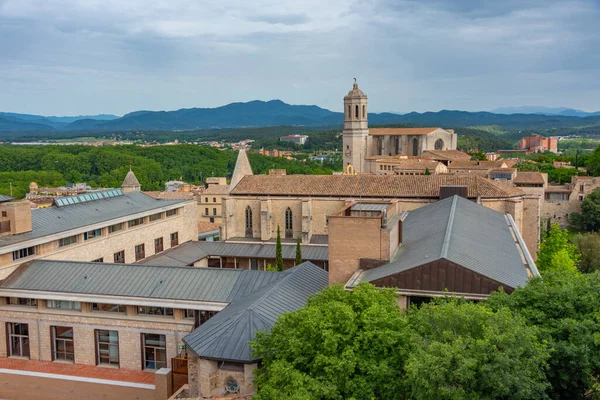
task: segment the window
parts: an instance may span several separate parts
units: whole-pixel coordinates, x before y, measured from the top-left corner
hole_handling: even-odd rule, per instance
[[[213,202],[216,203],[216,199],[217,198],[213,197]]]
[[[137,218],[129,221],[128,224],[129,228],[141,225],[145,224],[144,223],[144,219],[142,216],[141,218]]]
[[[81,302],[69,301],[51,300],[47,300],[46,304],[48,308],[62,309],[73,310],[81,310]]]
[[[206,196],[205,201],[207,204],[209,200],[208,201],[208,197],[207,198]]]
[[[8,303],[8,304],[13,305],[19,305],[24,306],[37,307],[37,301],[36,299],[26,298],[10,297]]]
[[[174,216],[178,214],[178,209],[174,209],[166,211],[166,217],[169,217]]]
[[[135,260],[137,261],[141,260],[145,258],[145,246],[144,244],[140,244],[135,246]]]
[[[73,327],[64,327],[52,326],[51,328],[53,349],[52,350],[52,360],[62,360],[67,361],[74,362],[74,352],[73,331]]]
[[[214,217],[210,217],[209,220],[210,223],[214,223],[214,219],[215,221]]]
[[[7,212],[6,211],[2,211],[1,215],[3,216],[1,217],[7,217]]]
[[[355,105],[355,118],[358,119],[359,119],[359,106],[357,105]]]
[[[578,196],[578,200],[581,201],[583,201],[584,197],[582,194],[579,194]]]
[[[237,380],[232,377],[228,377],[225,382],[225,389],[224,391],[225,395],[234,394],[239,394],[240,392],[240,388],[238,383]]]
[[[137,309],[137,314],[140,315],[144,315],[165,316],[173,316],[173,309],[171,308],[160,307],[146,306],[138,306]]]
[[[159,213],[151,215],[150,216],[149,218],[150,222],[156,221],[162,219],[162,213]]]
[[[126,306],[124,305],[113,304],[99,303],[91,303],[91,311],[105,312],[122,313],[126,313]]]
[[[213,216],[216,216],[217,214],[217,209],[215,208],[213,208]]]
[[[102,263],[103,261],[103,257],[99,258],[92,260],[92,262],[97,262]]]
[[[36,250],[35,246],[31,247],[13,251],[13,261],[15,261],[19,259],[30,257],[36,254]]]
[[[435,150],[443,150],[444,144],[443,140],[441,139],[437,139],[434,145]]]
[[[194,311],[196,310],[186,309],[184,311],[184,318],[187,319],[194,319]]]
[[[102,236],[102,230],[100,229],[94,229],[96,230],[89,231],[84,233],[84,240],[86,240],[86,241],[94,238]]]
[[[212,317],[218,313],[215,311],[206,311],[202,310],[200,311],[199,312],[199,321],[200,325],[201,325],[207,321]]]
[[[77,235],[76,235],[65,238],[59,239],[58,244],[59,247],[64,247],[73,244],[77,243]]]
[[[209,208],[205,208],[205,215],[209,215]]]
[[[253,235],[253,228],[252,213],[252,209],[248,205],[245,211],[245,236],[248,237],[252,237]]]
[[[580,186],[580,192],[583,192],[584,190],[584,186],[582,183]]]
[[[125,252],[126,251],[122,250],[121,251],[114,253],[114,263],[125,263]]]
[[[108,232],[109,234],[120,231],[123,229],[123,224],[121,223],[117,223],[119,224],[115,224],[108,227]]]
[[[9,340],[8,346],[9,348],[9,356],[28,357],[30,356],[29,344],[28,331],[28,324],[18,323],[7,323],[8,340]]]
[[[97,358],[97,365],[112,365],[119,366],[119,356],[118,333],[117,331],[101,330],[96,330]]]
[[[178,244],[178,232],[173,232],[175,233],[171,233],[170,236],[171,247],[177,246]]]
[[[161,236],[160,238],[156,238],[154,241],[155,253],[158,253],[163,251],[163,239]]]
[[[166,344],[165,335],[155,334],[142,334],[143,350],[143,369],[155,369],[166,368],[167,365],[166,360]]]
[[[285,212],[285,238],[289,238],[293,237],[293,215],[292,210],[288,207]]]

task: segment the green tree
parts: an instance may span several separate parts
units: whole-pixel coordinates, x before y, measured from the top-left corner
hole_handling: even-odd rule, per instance
[[[431,172],[430,171],[426,166],[425,175],[431,175]]]
[[[540,244],[538,254],[537,265],[541,272],[560,269],[571,272],[577,272],[575,265],[579,262],[579,257],[576,246],[570,243],[568,231],[561,229],[557,223],[553,224]]]
[[[509,295],[503,292],[494,294],[483,304],[495,310],[506,307],[524,317],[530,325],[538,327],[541,341],[547,342],[552,354],[546,374],[552,388],[548,392],[550,399],[572,399],[591,398],[600,372],[600,321],[599,317],[600,293],[600,274],[572,274],[562,271],[548,271],[543,278],[532,279],[524,288],[518,288]]]
[[[420,309],[411,311],[409,318],[411,326],[416,333],[415,348],[410,355],[406,367],[406,380],[409,386],[409,399],[545,399],[545,391],[549,387],[545,374],[550,353],[545,344],[537,339],[537,328],[528,326],[524,318],[507,309],[501,309],[496,312],[473,303],[457,299],[448,299],[422,305]]]
[[[408,353],[411,336],[407,321],[398,308],[395,294],[389,290],[379,290],[368,284],[361,284],[354,291],[348,292],[340,285],[329,287],[310,299],[305,307],[295,312],[283,314],[269,332],[258,333],[256,339],[252,344],[254,356],[263,360],[254,381],[257,391],[253,399],[403,399],[405,381],[402,377],[403,369]]]
[[[282,245],[281,242],[280,228],[278,224],[277,228],[276,247],[275,271],[282,271],[283,269]]]
[[[587,166],[588,174],[592,176],[600,176],[600,147],[599,145],[589,157],[588,159]]]
[[[574,213],[571,215],[574,221],[570,224],[581,230],[590,231],[600,231],[600,187],[588,195],[584,199],[581,203],[581,214]]]
[[[578,266],[579,270],[584,273],[588,273],[600,270],[600,238],[597,233],[576,234],[572,239],[573,244],[577,247],[580,256]]]
[[[302,257],[301,242],[301,238],[299,237],[298,236],[296,246],[295,265],[298,265],[302,263]]]
[[[538,172],[540,171],[540,167],[538,163],[533,162],[529,161],[524,161],[526,162],[521,162],[514,165],[514,169],[515,168],[520,172]]]

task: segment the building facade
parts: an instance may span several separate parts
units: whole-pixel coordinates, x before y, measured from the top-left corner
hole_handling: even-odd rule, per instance
[[[558,137],[544,137],[540,135],[533,135],[531,136],[525,137],[519,140],[518,145],[518,149],[522,151],[539,152],[549,151],[554,153],[558,153]]]
[[[206,184],[205,189],[198,194],[198,221],[206,223],[212,223],[220,225],[222,222],[222,197],[227,195],[229,191],[229,185],[227,185],[225,177],[211,177],[206,179]]]

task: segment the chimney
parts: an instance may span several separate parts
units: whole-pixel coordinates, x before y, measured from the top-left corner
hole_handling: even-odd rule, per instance
[[[0,204],[0,219],[2,227],[2,233],[5,233],[9,231],[13,234],[18,234],[32,231],[32,219],[30,202],[27,200],[22,200],[20,201],[13,201]]]

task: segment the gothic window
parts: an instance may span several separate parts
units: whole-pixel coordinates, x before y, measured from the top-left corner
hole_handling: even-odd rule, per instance
[[[351,107],[349,104],[348,109],[348,116],[347,114],[348,119],[351,119],[352,118],[352,114]]]
[[[378,155],[383,155],[384,149],[384,139],[383,137],[379,137],[378,140]]]
[[[285,237],[288,238],[292,238],[293,236],[293,215],[292,210],[288,207],[285,212]]]
[[[248,237],[252,237],[253,235],[253,228],[252,213],[252,209],[248,205],[245,211],[245,236]]]
[[[435,146],[435,150],[443,150],[444,144],[443,140],[442,139],[438,139],[435,143],[434,148]]]
[[[234,378],[230,377],[226,379],[225,384],[225,393],[226,395],[231,394],[239,394],[240,392],[240,388],[238,383]]]
[[[362,107],[362,118],[365,119],[366,119],[366,107],[364,104]]]
[[[357,104],[355,107],[355,118],[358,119],[359,119],[359,107]]]
[[[418,140],[417,138],[413,138],[413,156],[418,156],[419,154],[419,145]]]

